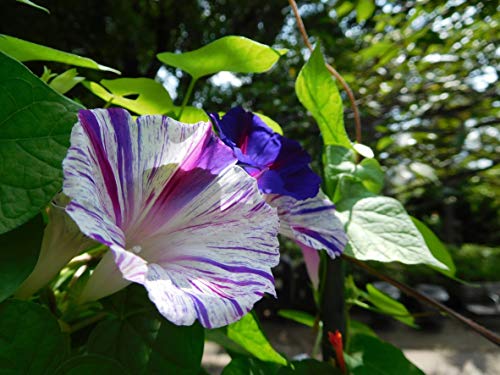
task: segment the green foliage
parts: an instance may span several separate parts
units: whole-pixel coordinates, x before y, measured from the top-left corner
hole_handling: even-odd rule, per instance
[[[71,89],[86,78],[82,77],[79,77],[77,70],[73,68],[66,71],[54,77],[50,82],[49,86],[59,93],[64,94],[71,90]]]
[[[0,304],[0,330],[2,339],[0,341],[0,367],[4,375],[33,374],[49,375],[54,373],[60,362],[66,357],[68,350],[66,338],[61,332],[58,323],[46,308],[33,303],[15,300],[9,300]]]
[[[169,322],[159,314],[154,306],[147,297],[144,288],[134,285],[109,298],[111,316],[97,325],[92,332],[87,345],[88,352],[101,355],[116,360],[133,374],[167,373],[186,374],[193,374],[199,372],[204,344],[204,332],[202,327],[197,323],[189,327],[177,326]]]
[[[380,291],[371,284],[367,284],[366,287],[367,292],[364,297],[375,306],[380,312],[391,315],[391,316],[405,324],[414,327],[416,327],[414,320],[404,305],[397,301],[392,298],[386,294]]]
[[[50,14],[50,11],[46,8],[39,5],[29,0],[15,0],[18,2],[32,7],[43,11],[47,13],[48,14]]]
[[[371,17],[375,9],[375,7],[374,0],[358,0],[356,7],[356,19],[358,23],[359,23],[366,20]]]
[[[14,293],[21,284],[29,275],[36,264],[42,240],[43,232],[43,222],[41,216],[39,215],[21,226],[4,234],[0,235],[0,242],[2,246],[0,253],[0,303]],[[29,232],[29,236],[25,235]]]
[[[251,313],[246,315],[238,321],[229,325],[227,328],[227,337],[242,347],[258,359],[264,361],[283,365],[287,365],[287,360],[273,348],[264,334],[255,316]]]
[[[228,71],[242,73],[261,73],[270,69],[287,50],[277,50],[265,45],[244,37],[238,36],[226,36],[193,51],[182,53],[161,52],[157,55],[158,59],[163,63],[183,70],[191,75],[193,80],[197,80],[201,77],[214,74],[221,71]]]
[[[457,267],[457,276],[464,280],[477,282],[492,281],[500,281],[500,275],[498,271],[498,266],[500,263],[500,247],[490,247],[473,244],[465,244],[459,248],[452,248],[451,251],[452,255]]]
[[[61,51],[48,47],[22,40],[17,38],[2,34],[0,34],[0,51],[1,51],[20,61],[48,61],[57,62],[80,67],[112,72],[120,75],[120,72],[114,69],[99,64],[93,60],[88,58]]]
[[[55,373],[55,375],[84,375],[93,374],[98,375],[119,374],[130,375],[131,373],[119,363],[111,358],[95,355],[85,355],[71,358],[60,366]]]
[[[310,314],[301,311],[295,310],[279,310],[278,315],[287,319],[294,321],[312,328],[313,326],[314,328],[316,318]]]
[[[346,364],[353,375],[370,375],[374,374],[395,375],[407,374],[410,375],[423,375],[423,372],[406,359],[402,351],[392,345],[372,336],[361,334],[353,337],[351,342],[350,353],[345,355]]]
[[[103,80],[98,84],[94,82],[85,82],[84,86],[90,90],[94,94],[109,104],[120,106],[140,115],[151,114],[165,114],[173,109],[173,103],[167,91],[160,83],[148,78],[121,78],[112,80]],[[135,99],[127,98],[131,96],[137,96]]]
[[[440,272],[449,277],[453,277],[456,271],[456,267],[450,254],[446,248],[439,239],[424,223],[413,217],[411,219],[423,237],[425,241],[427,246],[431,252],[434,257],[447,267],[447,270],[437,267],[432,267],[436,270]]]
[[[344,128],[342,101],[337,87],[330,74],[326,68],[319,44],[315,49],[308,61],[301,70],[295,84],[296,95],[304,107],[312,114],[319,126],[323,139],[325,145],[338,145],[346,147],[351,147],[351,143]]]
[[[61,165],[68,146],[71,129],[76,120],[76,112],[82,107],[54,91],[21,64],[0,52],[0,101],[2,105],[0,111],[0,158],[2,162],[0,166],[0,233],[4,233],[22,224],[35,215],[55,194],[60,189],[62,180]]]
[[[374,260],[384,262],[398,261],[407,264],[426,264],[441,268],[447,267],[434,258],[425,243],[421,235],[400,203],[393,198],[377,196],[364,196],[366,197],[345,199],[337,204],[340,218],[343,222],[349,239],[345,252],[361,260]]]

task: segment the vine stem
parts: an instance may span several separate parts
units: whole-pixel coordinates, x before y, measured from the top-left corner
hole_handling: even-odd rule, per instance
[[[197,81],[197,79],[193,78],[192,77],[188,87],[185,95],[182,102],[180,112],[179,112],[177,120],[181,120],[180,119],[189,100],[192,94],[194,88]]]
[[[350,101],[353,110],[355,125],[355,133],[357,143],[362,143],[362,130],[360,116],[358,106],[357,106],[355,97],[351,89],[347,83],[334,67],[327,63],[325,65],[330,73],[339,81],[346,93]],[[288,0],[289,3],[292,9],[296,19],[298,27],[304,42],[308,49],[312,52],[314,48],[310,42],[308,35],[301,17],[295,0]]]
[[[500,346],[500,336],[485,327],[466,317],[445,305],[419,292],[413,288],[390,277],[378,271],[367,264],[352,257],[343,254],[342,258],[354,264],[380,279],[393,285],[406,294],[425,303],[434,307],[459,321],[498,346]]]

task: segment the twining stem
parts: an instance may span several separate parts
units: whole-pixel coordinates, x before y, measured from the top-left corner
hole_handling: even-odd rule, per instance
[[[197,80],[196,78],[191,78],[188,88],[182,102],[180,111],[179,112],[177,120],[181,120],[180,119],[189,100],[191,96]]]
[[[352,257],[343,254],[342,258],[356,265],[380,279],[393,285],[406,294],[436,308],[459,321],[475,331],[490,341],[500,347],[500,336],[477,323],[472,320],[467,318],[454,310],[429,297],[406,285],[378,271],[367,264]]]
[[[327,256],[323,258],[324,265],[322,281],[320,305],[320,316],[323,323],[322,338],[322,353],[324,361],[328,361],[332,358],[336,358],[334,350],[328,339],[328,332],[341,331],[342,337],[346,338],[346,315],[344,299],[344,273],[343,260],[340,258],[332,259]]]
[[[355,135],[357,144],[362,142],[362,133],[361,122],[359,112],[354,95],[351,89],[347,83],[343,78],[336,70],[336,69],[326,62],[325,64],[328,70],[340,83],[346,92],[350,101],[353,110],[355,125]],[[289,3],[294,13],[297,23],[300,32],[306,46],[312,52],[314,48],[310,42],[308,35],[301,17],[295,0],[289,0]]]

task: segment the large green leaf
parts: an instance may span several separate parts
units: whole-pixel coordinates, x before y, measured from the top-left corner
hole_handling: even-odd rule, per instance
[[[0,236],[0,302],[4,300],[16,291],[21,284],[30,274],[36,264],[43,236],[43,221],[40,215],[21,226]]]
[[[361,334],[353,337],[350,346],[350,354],[345,354],[345,360],[351,374],[356,375],[403,375],[423,375],[424,373],[414,365],[404,356],[403,352],[394,346],[375,337]]]
[[[316,318],[312,315],[308,313],[302,311],[296,310],[279,310],[278,315],[285,318],[296,322],[307,326],[311,328],[313,328],[316,322]]]
[[[153,374],[157,373],[168,374],[196,374],[200,369],[204,343],[204,332],[202,327],[197,323],[192,326],[176,326],[159,315],[154,306],[147,298],[145,291],[139,286],[133,285],[110,299],[113,316],[99,323],[92,332],[88,342],[88,349],[89,353],[99,354],[116,360],[133,374]]]
[[[0,50],[20,61],[48,61],[57,62],[80,67],[112,72],[120,75],[120,72],[112,68],[101,65],[91,59],[66,52],[61,51],[34,43],[6,35],[0,33]]]
[[[301,70],[295,84],[295,90],[298,98],[304,107],[310,112],[317,122],[323,138],[325,145],[340,145],[346,147],[351,148],[351,143],[344,128],[342,100],[337,87],[332,77],[326,68],[324,59],[319,45],[317,45],[310,58]]]
[[[361,260],[374,260],[384,262],[398,261],[407,264],[426,264],[442,268],[447,267],[432,255],[420,233],[403,207],[397,200],[389,197],[367,195],[361,197],[346,199],[339,202],[337,206],[339,217],[343,222],[349,239],[345,252],[349,255]]]
[[[448,269],[446,270],[439,268],[433,267],[438,271],[449,277],[454,277],[456,270],[456,268],[452,258],[447,249],[435,234],[424,223],[413,217],[411,217],[412,221],[420,232],[424,239],[428,247],[435,258],[448,267]]]
[[[196,80],[204,76],[210,75],[222,71],[228,71],[240,73],[259,73],[264,72],[270,69],[287,50],[277,50],[268,46],[240,36],[226,36],[215,41],[196,50],[183,53],[174,53],[168,52],[158,53],[157,58],[164,64],[184,70],[188,73]]]
[[[69,145],[69,137],[72,127],[76,121],[76,113],[82,107],[51,89],[20,63],[0,52],[0,134],[0,233],[6,232],[24,223],[36,214],[55,194],[61,187],[62,177],[61,164]]]
[[[55,375],[86,375],[90,374],[95,375],[108,375],[113,374],[128,375],[131,373],[119,363],[111,358],[91,354],[71,358],[61,365],[56,371]]]
[[[233,323],[227,327],[227,336],[257,358],[263,361],[272,362],[283,365],[287,365],[287,360],[273,348],[260,327],[258,322],[252,313],[249,313],[237,322]]]
[[[105,101],[111,104],[120,106],[125,108],[140,115],[153,114],[164,114],[173,109],[173,103],[166,89],[158,82],[152,79],[146,78],[120,78],[112,80],[104,80],[100,81],[100,85],[93,82],[85,82],[84,85],[93,93]],[[131,96],[138,96],[132,99]]]
[[[374,0],[358,0],[358,2],[356,6],[356,18],[358,23],[366,20],[371,17],[375,9],[375,7]]]
[[[55,370],[66,357],[68,350],[65,337],[60,330],[59,324],[46,308],[34,303],[16,300],[9,300],[0,304],[0,374],[5,375],[32,374],[47,375],[54,374]]]
[[[221,375],[273,375],[277,374],[281,366],[275,363],[260,361],[254,358],[248,357],[244,357],[236,356],[223,370]]]

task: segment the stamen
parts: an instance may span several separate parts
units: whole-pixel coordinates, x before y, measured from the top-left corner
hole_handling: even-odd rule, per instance
[[[142,251],[142,247],[138,245],[136,245],[132,247],[131,250],[133,253],[138,254]]]

